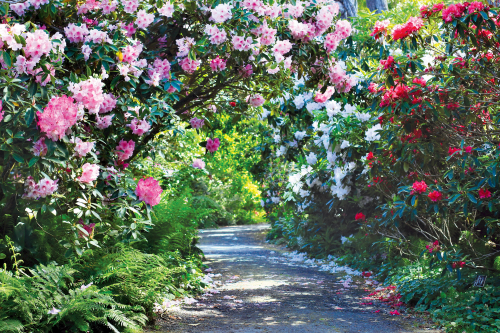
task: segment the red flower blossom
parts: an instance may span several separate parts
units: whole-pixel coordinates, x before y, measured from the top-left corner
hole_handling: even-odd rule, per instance
[[[452,4],[443,10],[442,15],[443,20],[448,23],[453,21],[454,19],[462,17],[465,11],[465,6],[462,4]]]
[[[355,216],[355,220],[365,220],[366,218],[366,217],[361,211],[359,214],[358,212]]]
[[[481,199],[485,199],[491,197],[491,193],[488,189],[484,189],[480,188],[478,192],[480,200]]]
[[[237,106],[236,105],[236,102],[230,102],[229,104],[233,107]]]
[[[462,150],[459,148],[455,148],[449,147],[448,153],[450,156],[454,154],[456,152]]]
[[[428,197],[432,200],[430,201],[436,202],[442,200],[443,196],[441,192],[434,190],[428,194]]]
[[[385,66],[384,67],[384,69],[390,69],[394,64],[394,58],[391,56],[390,56],[385,60],[380,60],[381,65]]]
[[[424,180],[419,182],[417,181],[412,185],[413,191],[411,192],[418,193],[422,193],[426,192],[428,186],[427,185]]]
[[[368,160],[372,160],[375,159],[373,152],[369,152],[367,155],[366,159]]]
[[[473,149],[473,148],[472,146],[468,146],[464,148],[464,151],[469,154],[472,153]]]
[[[363,277],[367,277],[367,278],[371,276],[373,274],[371,272],[367,272],[363,271],[362,274]]]

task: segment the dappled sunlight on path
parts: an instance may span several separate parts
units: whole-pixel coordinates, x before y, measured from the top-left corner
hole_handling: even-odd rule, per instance
[[[432,330],[415,328],[415,321],[407,316],[390,317],[386,312],[376,313],[380,306],[372,303],[364,303],[367,291],[357,287],[360,283],[355,280],[350,288],[344,288],[342,274],[330,274],[300,263],[274,250],[262,241],[267,225],[253,225],[220,228],[200,231],[201,245],[207,259],[206,264],[211,267],[212,278],[218,286],[217,291],[208,292],[197,298],[198,302],[169,310],[158,323],[162,332],[230,332],[239,333],[262,332],[385,332],[432,332]]]

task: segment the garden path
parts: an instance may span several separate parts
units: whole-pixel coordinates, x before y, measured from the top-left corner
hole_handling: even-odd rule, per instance
[[[157,322],[156,329],[162,332],[183,333],[197,332],[208,333],[229,333],[278,332],[282,333],[303,332],[321,333],[326,332],[439,332],[425,328],[415,328],[425,326],[422,321],[406,316],[390,316],[387,309],[378,304],[370,305],[361,305],[362,299],[368,292],[359,287],[344,289],[339,281],[340,276],[322,272],[316,269],[292,262],[280,255],[278,248],[264,243],[264,233],[269,225],[246,225],[200,230],[201,246],[207,259],[206,264],[213,269],[212,273],[222,275],[213,278],[222,282],[219,293],[210,297],[198,298],[198,302],[170,311],[168,316]],[[381,313],[374,313],[378,309],[382,309]]]

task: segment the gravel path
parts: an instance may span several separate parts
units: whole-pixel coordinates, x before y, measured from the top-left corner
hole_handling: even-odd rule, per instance
[[[363,305],[363,298],[370,292],[358,287],[344,289],[339,281],[340,277],[298,264],[292,264],[283,257],[273,248],[264,242],[264,233],[269,225],[253,225],[200,230],[201,246],[207,259],[206,264],[213,269],[213,273],[222,275],[213,279],[222,281],[219,294],[197,298],[199,302],[172,311],[163,319],[158,321],[154,331],[178,333],[182,332],[227,333],[277,332],[281,333],[302,332],[313,332],[317,333],[330,332],[440,332],[426,328],[423,321],[405,316],[389,316],[387,307],[383,308],[381,304]],[[383,309],[378,313],[374,312]]]

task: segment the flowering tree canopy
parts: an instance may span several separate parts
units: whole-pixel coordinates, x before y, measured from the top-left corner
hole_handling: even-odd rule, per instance
[[[47,211],[63,216],[68,233],[64,246],[82,251],[78,237],[92,221],[100,233],[131,239],[140,237],[139,231],[149,223],[149,208],[158,203],[161,190],[153,179],[134,183],[129,165],[137,157],[154,153],[152,140],[159,132],[177,129],[179,121],[190,121],[191,126],[200,129],[208,128],[214,113],[223,110],[235,116],[235,121],[245,113],[257,112],[265,101],[277,97],[292,87],[291,73],[307,78],[307,86],[320,90],[319,82],[325,83],[326,95],[334,90],[349,91],[356,81],[338,63],[331,52],[351,34],[350,22],[338,19],[340,7],[334,2],[280,4],[249,0],[226,3],[143,1],[135,0],[71,1],[31,0],[0,8],[5,21],[0,26],[0,83],[2,90],[0,117],[1,148],[0,152],[1,178],[0,199],[3,212],[23,217],[25,206],[34,214]],[[121,218],[119,228],[103,221],[102,215]],[[208,151],[215,152],[220,142],[216,137],[207,144]],[[85,239],[95,245],[97,232]],[[193,165],[203,168],[202,160]]]

